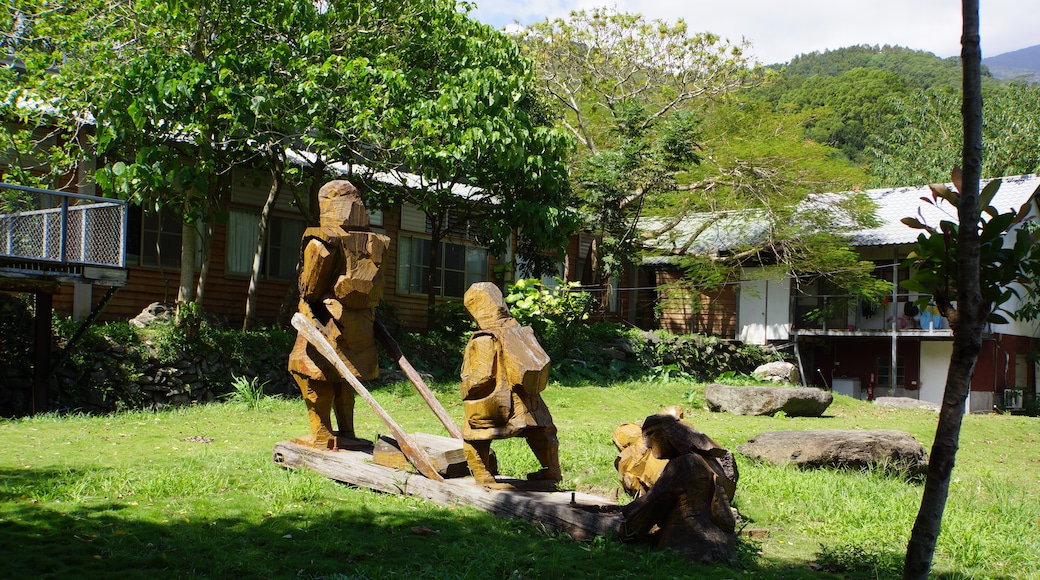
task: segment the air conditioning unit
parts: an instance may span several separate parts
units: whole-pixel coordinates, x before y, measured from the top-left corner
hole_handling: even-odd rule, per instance
[[[1023,405],[1023,390],[1019,389],[1007,389],[1003,391],[1003,407],[1006,409],[1021,409]]]

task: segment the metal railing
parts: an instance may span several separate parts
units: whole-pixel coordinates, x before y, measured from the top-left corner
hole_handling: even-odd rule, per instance
[[[127,212],[126,201],[1,183],[0,188],[22,192],[28,200],[28,205],[37,208],[0,214],[0,258],[5,258],[63,265],[76,265],[124,268],[126,258]]]
[[[932,331],[949,330],[948,324],[945,319],[935,315],[922,313],[919,308],[910,316],[906,311],[906,303],[915,301],[919,296],[915,293],[899,292],[890,299],[883,300],[880,304],[870,304],[853,295],[826,294],[814,295],[797,295],[792,297],[795,328],[800,330],[890,332],[894,330],[901,332],[906,331]]]

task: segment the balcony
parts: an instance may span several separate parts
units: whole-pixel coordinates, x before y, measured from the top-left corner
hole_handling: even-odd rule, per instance
[[[853,295],[803,295],[793,296],[794,327],[800,336],[890,336],[894,333],[900,336],[915,336],[923,338],[936,338],[953,337],[946,320],[937,314],[919,312],[911,316],[906,309],[906,304],[917,299],[919,295],[900,292],[885,299],[881,304],[868,304]]]
[[[0,277],[10,280],[95,283],[108,286],[123,286],[126,280],[126,256],[127,214],[126,201],[0,183],[0,189],[15,192],[16,202],[5,201],[4,208],[18,207],[17,211],[0,212]]]

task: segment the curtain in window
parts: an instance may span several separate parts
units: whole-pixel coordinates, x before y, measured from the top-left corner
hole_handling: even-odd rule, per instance
[[[256,214],[232,210],[229,217],[227,240],[227,259],[226,272],[230,274],[237,274],[248,275],[251,271],[253,257],[259,232],[260,215]]]

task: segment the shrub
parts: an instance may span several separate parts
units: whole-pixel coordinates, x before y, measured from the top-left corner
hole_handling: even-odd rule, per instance
[[[578,290],[580,282],[564,282],[557,278],[557,286],[547,286],[538,279],[521,279],[509,287],[505,300],[510,309],[511,315],[522,325],[532,327],[541,344],[551,358],[556,359],[566,357],[583,333],[583,322],[588,319],[588,313],[595,300],[593,295]]]

